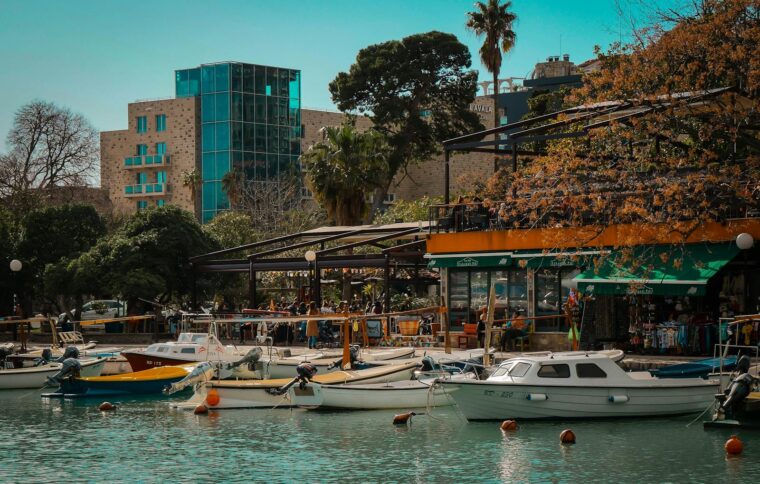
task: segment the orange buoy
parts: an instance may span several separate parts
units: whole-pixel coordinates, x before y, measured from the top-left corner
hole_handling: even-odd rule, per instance
[[[108,411],[115,410],[116,407],[111,403],[109,402],[104,402],[99,405],[98,409],[101,411]]]
[[[506,420],[502,422],[500,427],[502,431],[513,431],[518,429],[517,421],[513,420]]]
[[[724,447],[728,455],[738,455],[742,453],[743,449],[743,443],[736,435],[732,435],[726,442]]]
[[[574,433],[571,429],[566,429],[561,432],[560,436],[560,440],[562,444],[575,444],[576,442],[576,437]]]
[[[402,425],[406,424],[411,421],[411,417],[417,414],[414,412],[409,412],[407,413],[406,413],[394,415],[393,422],[394,425]]]
[[[215,406],[219,404],[220,400],[219,394],[218,393],[215,389],[211,389],[208,394],[206,398],[206,402],[211,406]]]
[[[199,404],[199,405],[195,407],[194,412],[195,415],[206,414],[208,413],[208,408],[203,404]]]

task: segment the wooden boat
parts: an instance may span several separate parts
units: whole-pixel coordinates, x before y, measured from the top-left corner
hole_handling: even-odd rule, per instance
[[[443,406],[454,405],[454,400],[436,383],[436,379],[423,379],[376,383],[342,384],[324,384],[313,382],[306,384],[303,389],[298,386],[294,386],[289,389],[289,397],[294,405],[311,409],[347,409],[356,410],[414,408]],[[448,375],[447,379],[458,380],[473,380],[478,377],[473,373],[459,373],[461,374]]]
[[[62,363],[52,362],[38,365],[19,368],[10,368],[0,369],[0,389],[30,389],[34,388],[41,389],[46,386],[48,377],[54,377],[62,368]],[[105,359],[94,359],[90,358],[80,360],[82,376],[96,376],[100,375],[105,364]]]
[[[454,399],[467,420],[566,418],[639,417],[698,413],[706,408],[719,388],[719,381],[696,378],[656,378],[645,372],[626,372],[606,355],[569,353],[555,353],[545,356],[522,356],[502,362],[486,381],[441,381],[441,385]]]
[[[263,362],[262,369],[262,374],[274,379],[279,378],[291,378],[296,376],[296,369],[301,363],[308,362],[315,366],[318,370],[318,375],[340,370],[339,366],[334,364],[339,357],[324,357],[317,355],[301,355],[283,358],[273,358]],[[358,354],[363,362],[359,368],[365,369],[376,365],[393,363],[414,357],[415,348],[396,348],[384,350],[360,350]]]
[[[661,378],[705,378],[709,375],[721,369],[721,358],[711,358],[702,360],[666,366],[658,369],[648,370],[652,375]],[[737,356],[729,356],[722,359],[722,367],[723,371],[732,371],[736,366]]]
[[[193,397],[175,407],[192,409],[201,404],[205,404],[211,409],[293,407],[287,393],[277,394],[277,390],[292,382],[290,378],[277,379],[232,381],[228,380],[214,380],[198,386]],[[327,374],[318,374],[311,379],[315,382],[326,384],[367,383],[408,380],[418,364],[414,360],[391,365],[384,365],[362,370],[335,371]],[[208,397],[213,394],[213,398]]]
[[[199,381],[212,379],[214,369],[209,363],[193,363],[189,364],[153,368],[137,372],[106,376],[96,376],[64,379],[58,389],[54,392],[43,394],[42,397],[63,397],[67,398],[113,396],[136,394],[159,394],[173,384],[183,381],[192,375],[198,376]]]

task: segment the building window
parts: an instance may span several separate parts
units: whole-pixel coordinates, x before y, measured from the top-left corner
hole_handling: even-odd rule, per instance
[[[137,124],[137,133],[143,133],[147,132],[147,117],[145,116],[141,116],[136,118]]]
[[[164,207],[165,205],[165,200],[163,199],[160,199],[156,200],[156,206],[159,207]]]
[[[136,174],[136,182],[139,186],[140,185],[147,183],[147,173],[142,172]]]
[[[148,206],[148,202],[145,200],[141,200],[136,202],[137,208],[137,210],[142,210],[147,208]]]
[[[164,114],[160,114],[155,116],[156,126],[156,130],[157,132],[161,132],[166,130],[166,115]]]
[[[164,142],[158,142],[160,143],[156,143],[156,154],[159,155],[165,155],[166,153],[166,143]]]
[[[136,147],[136,153],[138,156],[142,156],[147,155],[147,145],[143,144],[138,144]]]
[[[156,172],[156,183],[166,183],[167,178],[166,171],[160,171]]]

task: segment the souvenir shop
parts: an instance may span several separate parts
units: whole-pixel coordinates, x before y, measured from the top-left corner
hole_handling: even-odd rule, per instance
[[[671,247],[638,247],[627,253],[627,260],[639,263],[635,266],[616,263],[614,256],[594,271],[588,270],[578,276],[579,288],[588,303],[595,307],[595,319],[588,329],[594,333],[591,337],[635,352],[657,354],[690,355],[712,355],[718,341],[749,346],[757,345],[760,340],[760,319],[739,323],[734,322],[734,316],[760,314],[760,274],[757,263],[760,259],[755,248],[742,251],[733,243],[692,245],[675,250]]]

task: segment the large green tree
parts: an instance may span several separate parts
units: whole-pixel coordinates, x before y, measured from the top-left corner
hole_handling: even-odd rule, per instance
[[[468,109],[477,92],[477,72],[471,69],[471,56],[469,50],[452,34],[433,31],[373,45],[362,49],[348,72],[340,72],[329,85],[332,98],[342,112],[367,114],[371,118],[375,129],[387,135],[391,150],[388,157],[388,178],[375,192],[373,212],[381,206],[393,178],[411,164],[426,160],[439,152],[439,143],[444,140],[483,128],[476,114]]]
[[[368,214],[365,192],[385,186],[388,178],[388,157],[389,149],[384,136],[375,130],[360,132],[348,122],[339,127],[323,127],[323,140],[312,146],[302,155],[301,160],[307,171],[306,182],[309,188],[335,224],[348,226],[360,224]]]
[[[31,211],[21,220],[17,256],[24,265],[19,275],[23,288],[24,300],[27,306],[34,299],[39,299],[44,283],[44,273],[47,265],[57,263],[62,260],[75,258],[87,251],[106,233],[106,224],[92,205],[73,204],[50,207],[46,207]],[[49,302],[54,302],[55,298],[50,298]]]
[[[467,17],[466,27],[479,37],[484,36],[484,41],[479,50],[480,58],[483,64],[493,76],[494,127],[501,125],[498,106],[499,86],[498,78],[501,70],[503,59],[502,53],[507,54],[515,46],[516,36],[512,26],[518,17],[509,10],[512,6],[510,0],[501,4],[501,0],[489,0],[485,2],[475,2],[476,11],[468,12]],[[497,169],[495,158],[494,170]],[[499,140],[497,134],[494,139]]]
[[[67,280],[76,291],[93,294],[97,296],[114,295],[133,301],[137,298],[160,299],[165,301],[190,293],[193,276],[189,257],[217,249],[219,244],[203,231],[193,215],[174,206],[138,211],[112,234],[101,240],[87,252],[72,260],[63,260],[55,266],[50,266],[46,274],[46,281],[50,290],[66,291],[59,285]]]

